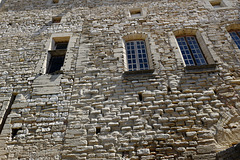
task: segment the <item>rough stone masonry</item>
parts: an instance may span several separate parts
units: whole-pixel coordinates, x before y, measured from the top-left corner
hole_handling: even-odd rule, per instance
[[[71,160],[125,160],[216,160],[216,153],[240,143],[240,51],[238,47],[240,40],[239,35],[234,38],[230,35],[240,31],[239,0],[62,0],[0,0],[0,159],[19,160],[35,159],[40,160],[60,159]],[[179,38],[186,40],[192,38],[197,42],[206,62],[200,65],[188,65]],[[232,151],[221,152],[219,159],[227,159]],[[145,69],[141,69],[142,65],[141,60],[144,60]],[[130,70],[131,62],[136,69]],[[187,47],[192,47],[189,41]],[[127,42],[131,45],[129,49]],[[193,50],[192,56],[196,54]]]

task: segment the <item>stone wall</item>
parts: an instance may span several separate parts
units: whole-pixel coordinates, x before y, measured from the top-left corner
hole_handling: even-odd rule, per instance
[[[239,0],[228,0],[227,5],[215,10],[208,1],[202,0],[165,1],[153,0],[149,1],[111,0],[61,0],[54,4],[49,0],[36,1],[32,0],[18,1],[7,0],[2,5],[0,12],[0,108],[0,121],[2,125],[7,108],[11,106],[11,112],[7,117],[0,138],[0,159],[133,159],[166,159],[193,160],[203,159],[210,160],[216,158],[216,153],[238,143],[240,139],[239,115],[240,111],[240,51],[230,36],[227,29],[234,25],[238,27],[239,21]],[[147,46],[151,70],[144,72],[127,72],[124,38],[129,35],[135,38],[139,35],[144,35]],[[196,34],[196,36],[209,63],[206,67],[186,67],[182,58],[175,36],[186,34]],[[70,35],[70,39],[61,73],[53,75],[46,73],[48,58],[48,52],[54,37],[65,37]],[[130,9],[140,9],[144,12],[143,16],[133,18],[129,14]],[[61,16],[61,23],[52,23],[52,17]],[[15,94],[16,98],[12,105],[10,101]]]

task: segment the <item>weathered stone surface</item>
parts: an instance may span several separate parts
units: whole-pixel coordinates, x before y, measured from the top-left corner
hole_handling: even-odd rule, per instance
[[[0,0],[0,121],[0,159],[108,159],[112,160],[123,159],[144,159],[186,160],[215,159],[216,153],[240,142],[240,118],[239,107],[240,81],[239,64],[240,54],[239,49],[229,34],[230,31],[239,31],[239,0],[222,0],[218,9],[213,7],[214,3],[207,0],[164,1],[156,0],[93,0],[81,1],[59,0],[43,0],[39,1],[29,0],[20,1]],[[185,36],[195,36],[208,65],[186,66],[185,62],[176,38]],[[128,71],[129,54],[126,50],[125,42],[134,40],[145,40],[149,70]],[[60,53],[65,55],[63,64],[58,71],[49,74],[48,69],[51,63],[51,57],[61,57]],[[65,43],[68,41],[67,48],[59,51],[55,50],[60,43]],[[234,152],[225,152],[223,156],[230,155]]]

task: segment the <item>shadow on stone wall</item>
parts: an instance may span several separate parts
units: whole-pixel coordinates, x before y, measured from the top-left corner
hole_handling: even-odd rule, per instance
[[[240,160],[240,143],[236,145],[225,150],[218,153],[217,152],[216,159],[217,160]]]

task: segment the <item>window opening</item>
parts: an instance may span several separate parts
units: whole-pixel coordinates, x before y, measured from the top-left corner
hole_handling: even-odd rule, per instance
[[[58,17],[60,16],[56,17],[52,17],[52,23],[60,23],[61,22],[61,18],[63,17]]]
[[[101,130],[101,127],[96,127],[96,134],[99,134]]]
[[[57,71],[61,71],[60,70],[64,63],[65,55],[51,55],[51,56],[48,67],[47,72],[48,73],[53,73]]]
[[[125,156],[125,158],[129,157],[129,151],[123,151],[122,154],[123,159]]]
[[[214,7],[212,8],[221,8],[222,6],[221,7],[221,2],[215,1],[209,3]]]
[[[232,38],[240,50],[240,31],[231,31],[229,32]]]
[[[167,92],[170,93],[171,91],[171,89],[168,85],[167,90]]]
[[[59,3],[59,0],[53,0],[52,3],[57,4],[55,3]]]
[[[67,49],[68,43],[69,42],[57,42],[59,43],[55,43],[55,49],[58,50],[63,49]]]
[[[17,129],[12,129],[12,140],[15,136],[16,137],[17,134],[19,130],[22,130],[22,128],[15,128]]]
[[[150,69],[149,68],[149,66],[148,61],[146,48],[145,41],[143,40],[137,40],[135,41],[130,41],[126,42],[126,49],[127,57],[128,67],[129,71],[144,70]]]
[[[139,9],[137,10],[130,10],[130,13],[131,17],[138,17],[142,15],[141,12],[141,10]]]
[[[67,51],[68,43],[70,37],[55,37],[57,38],[53,38],[52,46],[53,50],[50,50],[49,53],[49,57],[48,66],[46,72],[47,73],[49,74],[56,73],[60,72],[61,68],[62,67],[64,63],[65,57]]]
[[[11,108],[16,98],[17,94],[12,94],[9,104],[7,110],[6,110],[2,120],[2,122],[0,126],[0,135],[2,131],[5,123],[9,114],[11,113]]]
[[[177,37],[177,41],[181,51],[183,57],[185,62],[186,66],[192,66],[207,65],[207,62],[205,58],[197,41],[195,36],[186,36],[184,37]]]
[[[139,99],[139,101],[143,101],[143,98],[142,93],[138,93]]]

